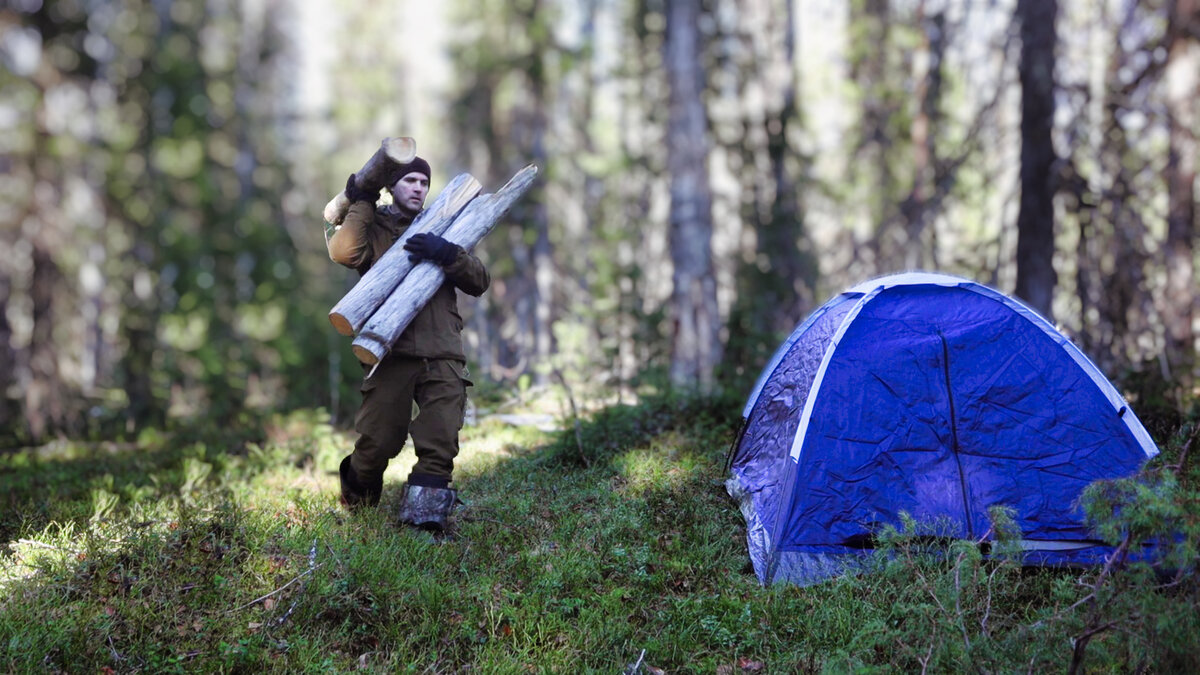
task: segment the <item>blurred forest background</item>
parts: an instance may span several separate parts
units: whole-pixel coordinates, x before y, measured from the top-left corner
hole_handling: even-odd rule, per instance
[[[327,260],[320,210],[386,136],[412,135],[434,168],[433,193],[459,172],[471,172],[492,192],[528,162],[541,167],[541,180],[478,249],[494,276],[489,293],[463,302],[470,366],[481,388],[563,383],[595,397],[651,382],[701,390],[746,387],[793,325],[831,295],[870,276],[917,267],[968,276],[1018,296],[1053,320],[1130,393],[1179,405],[1195,378],[1198,327],[1196,221],[1200,75],[1200,0],[491,0],[365,3],[312,0],[6,0],[0,19],[0,444],[9,448],[58,436],[109,437],[197,418],[233,425],[263,411],[322,406],[344,423],[358,402],[359,365],[325,317],[357,275]]]

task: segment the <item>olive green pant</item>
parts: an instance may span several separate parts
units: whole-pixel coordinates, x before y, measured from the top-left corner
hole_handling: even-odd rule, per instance
[[[458,434],[463,425],[468,381],[464,377],[464,364],[453,360],[389,357],[384,359],[371,377],[364,380],[361,390],[363,399],[354,427],[360,435],[351,458],[351,465],[360,480],[365,483],[380,479],[390,460],[398,455],[411,432],[417,462],[411,473],[451,479],[454,460],[459,450]],[[413,418],[413,402],[420,411]]]

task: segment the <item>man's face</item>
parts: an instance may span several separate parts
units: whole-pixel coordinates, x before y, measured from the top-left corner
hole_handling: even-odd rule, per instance
[[[395,204],[400,208],[411,213],[419,212],[422,208],[429,189],[429,179],[421,172],[410,172],[399,179],[390,189]]]

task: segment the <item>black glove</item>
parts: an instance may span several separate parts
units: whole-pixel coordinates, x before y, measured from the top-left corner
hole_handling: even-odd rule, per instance
[[[367,201],[373,203],[378,199],[378,192],[374,196],[369,192],[358,187],[356,180],[356,175],[352,173],[348,178],[345,189],[345,194],[351,203],[359,201]]]
[[[404,249],[410,253],[410,260],[417,262],[424,260],[430,260],[444,267],[454,262],[460,249],[459,246],[437,235],[429,233],[417,233],[408,238],[404,245]]]

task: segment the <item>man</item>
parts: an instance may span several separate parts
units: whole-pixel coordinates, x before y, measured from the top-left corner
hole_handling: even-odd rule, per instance
[[[378,505],[385,469],[411,434],[417,460],[403,489],[399,520],[403,523],[438,532],[444,531],[458,496],[451,486],[453,463],[459,448],[458,434],[463,424],[466,400],[465,358],[461,338],[463,322],[457,308],[456,288],[477,297],[489,288],[490,277],[480,260],[453,243],[435,234],[419,233],[409,237],[403,246],[414,262],[430,261],[443,267],[446,280],[362,385],[363,400],[354,425],[360,435],[353,452],[340,465],[342,502],[352,509]],[[345,192],[351,203],[341,227],[328,240],[331,260],[365,274],[406,230],[421,211],[429,189],[430,167],[424,159],[416,158],[395,173],[401,177],[389,188],[394,203],[376,209],[377,194],[369,194],[357,187],[351,174]],[[414,401],[418,409],[415,419],[411,415]]]

